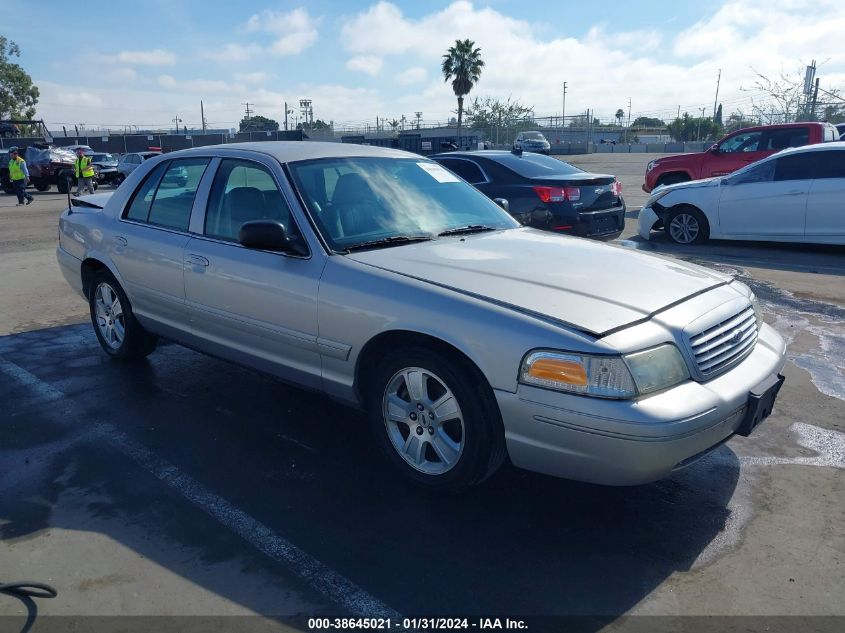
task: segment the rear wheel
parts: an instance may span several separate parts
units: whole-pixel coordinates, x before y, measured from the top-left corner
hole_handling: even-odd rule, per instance
[[[465,363],[422,347],[413,346],[392,351],[380,361],[367,382],[367,406],[372,429],[387,460],[409,480],[427,489],[457,491],[482,482],[503,463],[505,455],[504,435],[499,411],[489,386],[479,372]]]
[[[130,303],[123,290],[111,274],[105,271],[99,271],[94,277],[89,292],[89,304],[91,318],[95,333],[102,348],[112,358],[123,360],[136,360],[146,357],[156,348],[158,337],[146,331],[135,318]]]
[[[665,230],[670,239],[676,243],[686,245],[704,243],[709,237],[709,225],[705,216],[701,211],[691,206],[681,206],[670,210],[665,221]]]
[[[39,192],[45,192],[50,190],[51,186],[50,184],[36,184],[35,187]]]

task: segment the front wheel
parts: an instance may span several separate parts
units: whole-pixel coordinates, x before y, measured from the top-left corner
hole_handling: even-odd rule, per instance
[[[457,491],[480,483],[498,469],[505,457],[504,433],[499,411],[489,386],[478,370],[468,364],[421,347],[406,347],[391,352],[378,364],[368,382],[367,399],[369,417],[376,439],[389,462],[411,481],[428,489]]]
[[[34,185],[37,191],[41,192],[45,192],[50,190],[51,186],[50,184],[38,184]]]
[[[676,243],[686,245],[704,243],[709,237],[709,225],[706,218],[702,212],[692,206],[683,206],[669,212],[665,221],[665,230],[670,239]]]
[[[123,290],[111,274],[106,272],[99,272],[95,276],[90,288],[89,299],[90,315],[98,341],[105,352],[113,358],[123,360],[135,360],[146,357],[156,348],[158,337],[146,331],[135,318],[130,304]]]

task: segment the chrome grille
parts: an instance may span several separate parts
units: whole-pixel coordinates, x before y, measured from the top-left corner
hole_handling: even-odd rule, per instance
[[[757,340],[758,333],[756,316],[753,307],[749,305],[739,312],[695,335],[690,337],[690,347],[698,369],[702,377],[710,378],[734,365],[751,353]]]

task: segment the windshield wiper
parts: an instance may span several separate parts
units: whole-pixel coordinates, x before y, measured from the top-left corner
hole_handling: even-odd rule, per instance
[[[499,230],[495,227],[477,224],[454,228],[449,229],[439,233],[438,236],[448,236],[453,235],[474,233]]]
[[[408,236],[400,235],[398,236],[392,236],[360,243],[347,247],[341,251],[347,253],[358,250],[373,248],[380,248],[417,242],[428,241],[434,239],[429,235]]]

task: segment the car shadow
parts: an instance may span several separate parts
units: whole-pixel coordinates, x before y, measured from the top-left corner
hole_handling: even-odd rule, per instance
[[[845,275],[845,246],[806,244],[791,244],[776,242],[722,240],[711,240],[703,244],[681,245],[673,242],[661,232],[652,232],[650,240],[644,240],[638,235],[618,240],[614,243],[620,246],[648,252],[671,255],[705,264],[709,263],[753,267],[784,271],[796,271],[835,275]]]
[[[170,571],[252,611],[273,615],[289,571],[266,557],[90,431],[93,425],[107,423],[405,616],[589,616],[587,630],[597,630],[635,606],[674,572],[688,570],[725,526],[740,464],[727,446],[718,459],[695,464],[662,482],[630,488],[608,488],[536,475],[507,466],[479,488],[462,495],[433,495],[405,484],[376,453],[362,414],[320,396],[291,388],[274,379],[173,345],[164,345],[146,361],[130,366],[105,359],[87,325],[42,330],[0,338],[0,357],[67,395],[57,399],[0,373],[0,400],[7,403],[0,455],[32,455],[32,470],[10,490],[0,481],[0,536],[12,549],[55,529],[101,532]],[[281,581],[260,595],[248,590],[249,582],[202,573],[207,566],[233,560],[241,561],[243,578],[260,575]],[[342,612],[325,600],[318,615]],[[38,570],[22,568],[20,575],[35,576]],[[67,567],[78,554],[69,550]]]

